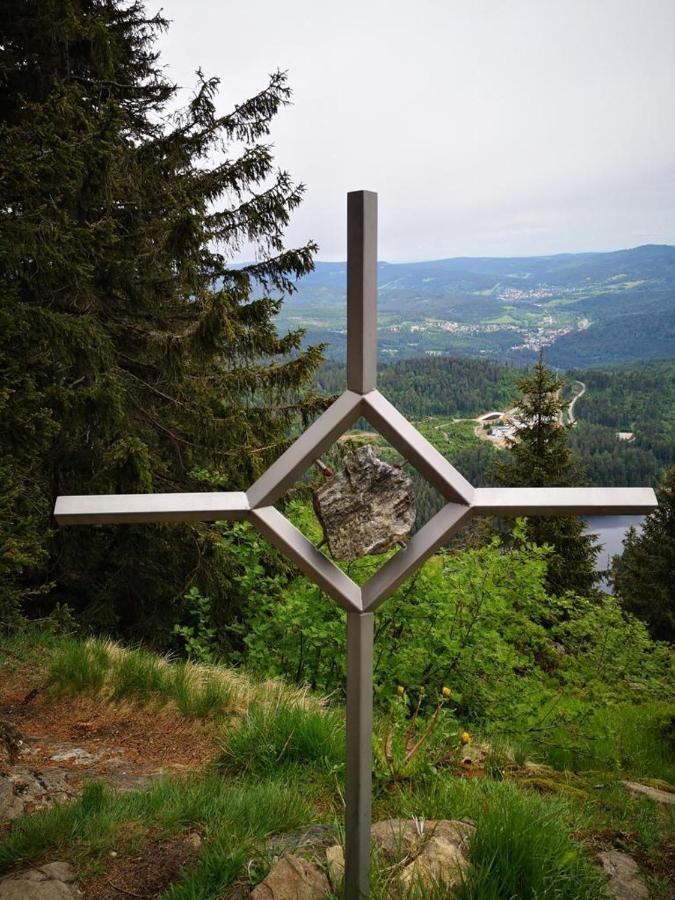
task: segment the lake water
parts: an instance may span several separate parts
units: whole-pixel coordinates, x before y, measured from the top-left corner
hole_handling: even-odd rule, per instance
[[[640,530],[644,516],[625,515],[623,516],[594,516],[586,518],[587,531],[596,534],[603,550],[598,554],[596,569],[601,570],[607,569],[613,556],[621,553],[623,549],[622,543],[626,532],[632,526]]]

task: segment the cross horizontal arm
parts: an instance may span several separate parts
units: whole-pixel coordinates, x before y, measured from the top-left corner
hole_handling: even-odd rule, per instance
[[[200,492],[196,493],[174,493],[62,496],[57,498],[54,515],[58,525],[172,522],[199,521],[210,521],[246,518],[249,510],[248,498],[244,492]]]
[[[651,488],[635,488],[516,487],[512,488],[475,488],[473,503],[474,512],[480,515],[525,516],[529,515],[552,516],[593,514],[598,515],[647,514],[657,506],[656,496]]]

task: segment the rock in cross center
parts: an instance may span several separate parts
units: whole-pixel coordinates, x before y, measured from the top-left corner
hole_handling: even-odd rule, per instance
[[[370,554],[381,553],[401,543],[409,533],[415,521],[414,498],[411,479],[403,470],[380,459],[376,447],[365,445],[344,457],[344,468],[314,492],[314,507],[322,526],[329,549],[334,559],[351,560]]]

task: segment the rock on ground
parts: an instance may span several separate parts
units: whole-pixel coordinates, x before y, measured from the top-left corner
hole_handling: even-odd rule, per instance
[[[415,521],[414,499],[411,479],[399,468],[380,459],[376,448],[366,444],[344,457],[344,468],[314,492],[314,507],[322,526],[329,549],[334,559],[353,560],[369,554],[381,553],[401,543],[408,535]]]
[[[627,789],[631,793],[635,795],[641,795],[660,803],[672,805],[675,804],[675,792],[670,792],[645,785],[629,781],[623,781],[622,783]]]
[[[341,845],[335,845],[326,849],[326,866],[330,882],[335,892],[339,892],[342,886],[344,879],[345,862],[343,849]]]
[[[608,878],[608,890],[618,900],[649,900],[649,894],[646,886],[639,872],[638,866],[630,856],[617,850],[613,849],[599,853],[599,859]]]
[[[407,888],[424,892],[432,893],[441,888],[448,890],[453,889],[460,882],[469,865],[468,860],[462,851],[461,846],[450,842],[442,837],[432,836],[424,844],[420,852],[403,870],[401,874],[401,881]]]
[[[0,900],[71,900],[81,897],[80,891],[71,883],[75,876],[73,869],[68,863],[56,861],[40,867],[30,869],[18,874],[7,877],[0,880]]]
[[[298,856],[282,856],[272,867],[266,878],[254,888],[250,895],[251,900],[325,900],[330,896],[331,890],[327,877],[317,865]]]
[[[466,822],[451,820],[414,821],[410,819],[391,819],[375,823],[371,829],[371,838],[374,846],[379,849],[388,865],[399,867],[401,882],[406,891],[421,896],[433,893],[440,887],[450,890],[458,884],[469,866],[467,853],[469,841],[475,830],[474,826]],[[326,849],[326,864],[333,889],[338,892],[344,877],[344,854],[340,844]]]

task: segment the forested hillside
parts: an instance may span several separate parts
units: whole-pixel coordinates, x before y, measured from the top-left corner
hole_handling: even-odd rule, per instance
[[[675,246],[648,245],[610,253],[586,253],[524,258],[460,258],[396,264],[381,262],[378,267],[378,338],[382,359],[414,357],[433,354],[486,357],[501,361],[509,359],[522,365],[534,361],[540,348],[546,348],[548,362],[561,367],[599,365],[675,357]],[[329,358],[344,360],[346,264],[319,262],[314,271],[299,281],[297,293],[283,306],[278,321],[283,328],[305,327],[309,339],[327,341]]]
[[[520,373],[517,369],[485,360],[431,357],[410,359],[381,365],[378,376],[378,387],[391,402],[405,410],[407,417],[441,416],[475,417],[490,408],[498,410],[511,405]],[[336,393],[346,388],[345,365],[329,362],[320,367],[316,379],[317,387],[329,393]]]
[[[579,390],[580,383],[587,387],[574,406],[575,427],[570,431],[570,439],[589,484],[613,486],[655,485],[664,470],[675,463],[675,362],[663,361],[602,369],[570,370],[564,373],[563,397],[570,400]],[[417,420],[417,425],[435,446],[468,478],[478,485],[493,484],[493,465],[500,451],[494,443],[480,439],[474,434],[476,423],[452,421],[458,419],[472,419],[492,410],[507,411],[513,407],[517,394],[516,384],[523,370],[491,361],[466,358],[427,357],[382,364],[378,381],[379,389],[411,419]],[[319,389],[328,393],[337,393],[345,388],[345,367],[339,363],[327,362],[319,370],[315,379]],[[630,440],[619,440],[618,432],[633,433]],[[428,491],[422,484],[419,492],[426,498]]]
[[[568,372],[568,378],[580,381],[586,385],[586,390],[576,403],[574,412],[578,423],[572,433],[572,443],[579,455],[590,480],[593,484],[624,485],[654,484],[660,473],[675,463],[675,362],[662,362],[621,367],[605,370],[575,370]],[[626,440],[618,440],[618,433],[634,435]]]

